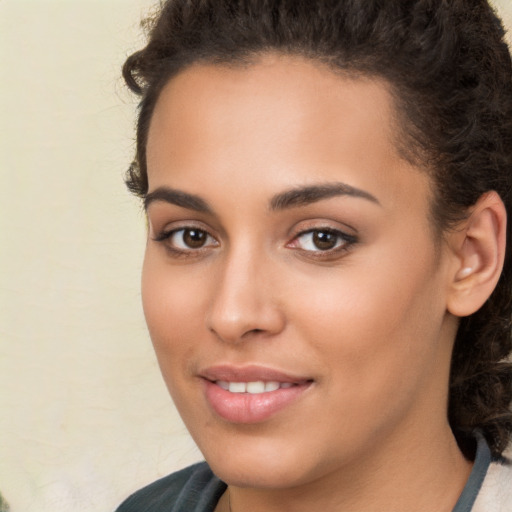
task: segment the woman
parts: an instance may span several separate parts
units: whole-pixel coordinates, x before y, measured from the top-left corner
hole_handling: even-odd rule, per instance
[[[165,478],[132,495],[118,511],[143,511],[449,511],[512,510],[512,468],[504,453],[512,431],[512,369],[506,359],[511,351],[511,261],[507,212],[511,212],[512,102],[511,64],[501,25],[485,0],[420,0],[404,2],[333,0],[170,0],[163,5],[151,28],[148,46],[127,59],[123,73],[129,87],[142,97],[137,132],[137,156],[128,174],[127,186],[143,200],[148,219],[148,236],[142,283],[144,311],[164,379],[186,425],[207,461]]]

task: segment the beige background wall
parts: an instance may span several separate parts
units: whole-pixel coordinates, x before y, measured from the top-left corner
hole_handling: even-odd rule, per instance
[[[0,0],[0,435],[0,490],[10,502],[13,512],[112,511],[122,498],[143,484],[200,458],[171,404],[161,380],[146,331],[140,305],[139,274],[144,243],[144,221],[137,202],[123,189],[122,174],[133,153],[134,100],[124,89],[118,73],[126,55],[141,44],[138,21],[154,0]],[[511,0],[496,3],[507,20],[512,20]]]

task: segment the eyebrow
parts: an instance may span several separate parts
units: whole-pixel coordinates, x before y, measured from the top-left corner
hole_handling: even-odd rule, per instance
[[[271,210],[275,211],[304,206],[323,200],[340,196],[347,196],[365,199],[379,205],[381,204],[376,197],[366,191],[356,188],[344,183],[336,182],[295,188],[278,194],[271,199],[270,206]]]
[[[323,200],[340,196],[347,196],[365,199],[379,205],[381,204],[376,197],[365,191],[351,186],[347,184],[338,182],[334,183],[330,183],[293,188],[273,196],[270,202],[270,210],[277,211],[304,206]],[[147,194],[144,200],[144,208],[146,212],[150,204],[157,201],[161,201],[175,205],[184,208],[202,213],[213,214],[213,210],[204,199],[199,196],[167,187],[160,187]]]
[[[148,193],[144,199],[144,208],[146,212],[150,204],[156,201],[161,201],[176,205],[177,206],[203,213],[213,213],[212,209],[205,200],[198,196],[166,187],[159,187],[152,192]]]

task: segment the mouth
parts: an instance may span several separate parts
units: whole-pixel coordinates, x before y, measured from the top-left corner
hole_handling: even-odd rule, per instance
[[[245,424],[262,422],[274,416],[294,403],[313,385],[313,379],[293,376],[264,367],[254,366],[239,368],[227,366],[210,367],[199,375],[204,383],[204,391],[207,402],[214,414],[231,423],[241,423]]]
[[[214,382],[218,386],[231,393],[240,393],[259,394],[272,392],[281,389],[288,389],[294,386],[298,386],[298,383],[287,382],[269,381],[233,382],[219,380]]]

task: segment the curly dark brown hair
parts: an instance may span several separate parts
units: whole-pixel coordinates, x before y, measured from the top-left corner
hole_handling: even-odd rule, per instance
[[[335,70],[384,78],[392,87],[400,128],[396,143],[403,157],[430,171],[436,191],[432,212],[440,233],[461,220],[484,193],[493,189],[499,193],[510,217],[512,210],[512,66],[501,23],[486,0],[168,0],[146,24],[149,36],[148,46],[128,57],[122,69],[128,88],[142,97],[138,119],[136,157],[127,173],[126,184],[132,192],[144,199],[148,189],[146,146],[149,124],[159,93],[170,78],[193,63],[202,62],[244,65],[265,52],[272,51],[301,56],[323,62]],[[478,428],[482,431],[495,455],[503,453],[512,432],[512,366],[510,359],[512,348],[512,223],[508,223],[505,267],[497,287],[485,305],[473,315],[461,319],[452,357],[448,414],[451,426],[462,449],[466,451],[468,434]]]

